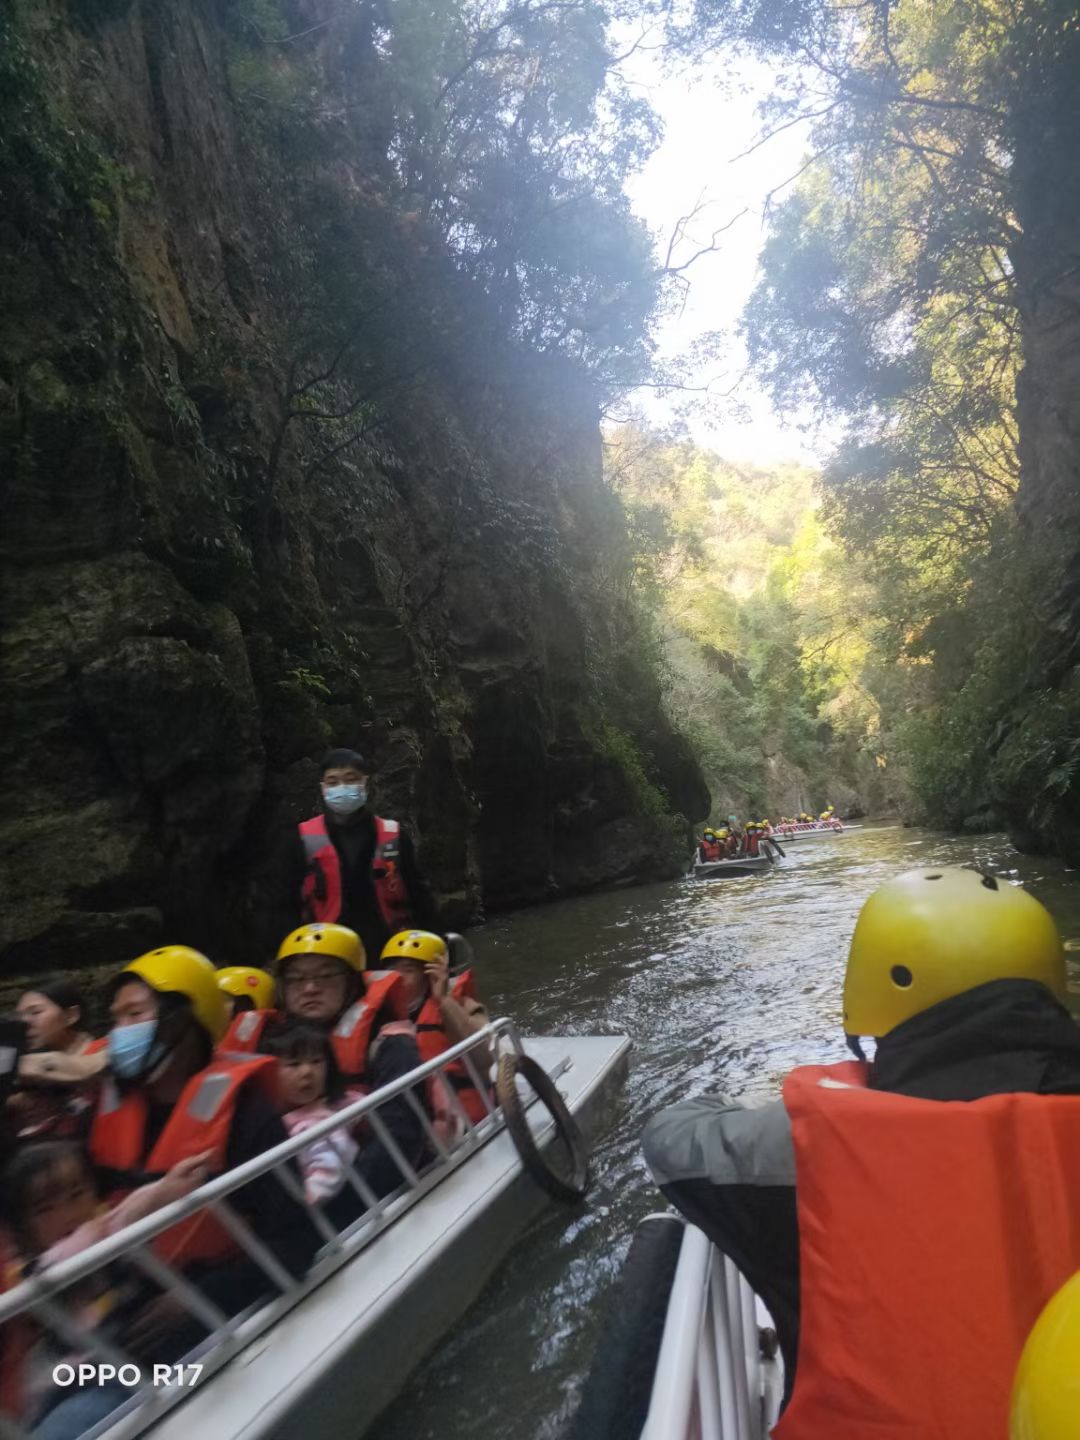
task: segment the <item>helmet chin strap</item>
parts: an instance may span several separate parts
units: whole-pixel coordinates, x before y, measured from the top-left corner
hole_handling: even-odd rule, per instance
[[[867,1058],[863,1050],[861,1043],[861,1037],[857,1035],[845,1032],[845,1039],[848,1047],[860,1062],[865,1062]]]

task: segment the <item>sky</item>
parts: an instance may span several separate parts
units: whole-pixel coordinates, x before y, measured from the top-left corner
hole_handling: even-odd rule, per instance
[[[690,213],[700,198],[708,205],[691,226],[677,263],[708,243],[713,231],[746,210],[718,240],[719,251],[701,257],[688,273],[689,287],[682,311],[664,323],[658,335],[663,355],[683,353],[702,332],[734,330],[755,281],[759,252],[767,234],[763,219],[768,195],[796,175],[808,152],[807,126],[793,127],[751,150],[763,132],[756,106],[775,84],[773,72],[758,61],[717,61],[687,74],[670,75],[655,52],[639,52],[623,71],[649,99],[664,124],[664,139],[641,173],[631,179],[626,187],[634,208],[658,237],[662,253],[679,218]],[[713,365],[697,377],[695,384],[712,383],[710,397],[698,396],[685,417],[695,440],[731,459],[763,463],[794,459],[814,464],[828,449],[828,436],[807,433],[775,412],[767,396],[742,373],[742,351],[736,339],[730,364]],[[675,406],[685,409],[687,395],[663,399],[643,390],[634,397],[634,405],[659,423],[675,419]],[[729,400],[722,397],[738,381],[738,387]]]

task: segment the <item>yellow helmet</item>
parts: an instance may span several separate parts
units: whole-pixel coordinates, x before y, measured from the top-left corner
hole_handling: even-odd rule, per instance
[[[190,1001],[194,1018],[215,1044],[221,1037],[228,1025],[228,1014],[224,997],[217,983],[217,972],[210,960],[190,947],[175,945],[158,948],[139,957],[126,966],[122,974],[134,974],[155,992],[181,994]]]
[[[1010,1418],[1010,1440],[1075,1440],[1080,1434],[1080,1339],[1080,1276],[1078,1272],[1059,1290],[1043,1310],[1025,1344],[1014,1384]]]
[[[730,832],[727,828],[723,828],[718,833],[716,838],[724,840],[730,838]]]
[[[1063,1001],[1066,993],[1063,947],[1053,919],[1042,904],[1024,891],[968,867],[911,870],[880,888],[862,906],[852,939],[844,985],[844,1029],[850,1034],[881,1037],[903,1021],[948,998],[994,980],[1019,979],[1041,982]]]
[[[366,968],[366,955],[364,947],[358,935],[350,929],[341,925],[312,923],[300,927],[289,934],[282,942],[276,957],[276,964],[279,970],[286,959],[302,955],[313,954],[338,959],[351,969],[361,974]]]
[[[275,994],[275,982],[272,976],[262,969],[244,966],[231,966],[217,970],[217,984],[223,992],[238,999],[246,998],[251,1000],[253,1008],[262,1010],[272,1008]]]
[[[431,932],[413,930],[397,932],[385,945],[381,953],[381,961],[392,963],[402,960],[416,960],[427,965],[449,960],[449,952],[445,941],[438,935]]]
[[[712,829],[706,828],[703,832],[703,838],[710,839],[716,839],[716,834]]]

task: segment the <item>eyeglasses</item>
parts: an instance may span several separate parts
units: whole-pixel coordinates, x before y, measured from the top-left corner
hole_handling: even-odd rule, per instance
[[[334,971],[326,970],[315,972],[288,973],[284,978],[284,984],[287,989],[299,990],[310,984],[323,989],[343,977],[343,972],[336,968]]]

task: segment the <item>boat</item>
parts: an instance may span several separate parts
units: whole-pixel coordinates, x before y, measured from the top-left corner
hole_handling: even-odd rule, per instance
[[[672,1211],[647,1217],[637,1228],[624,1268],[611,1319],[592,1364],[572,1431],[572,1440],[767,1440],[781,1408],[784,1384],[783,1366],[770,1316],[741,1273],[697,1228]]]
[[[713,879],[754,875],[767,872],[775,862],[778,854],[783,855],[782,849],[771,838],[763,836],[759,842],[760,853],[752,856],[746,855],[718,861],[695,861],[690,872],[693,877],[699,879]]]
[[[42,1271],[0,1296],[0,1325],[25,1314],[58,1337],[66,1332],[62,1292],[118,1260],[129,1261],[157,1280],[210,1333],[160,1385],[140,1373],[129,1397],[86,1436],[125,1440],[153,1429],[155,1440],[300,1440],[344,1430],[359,1438],[399,1393],[411,1372],[470,1305],[523,1230],[553,1195],[579,1199],[587,1183],[584,1143],[604,1126],[627,1069],[628,1037],[520,1037],[512,1022],[501,1018],[399,1080],[67,1261]],[[298,1281],[288,1274],[228,1204],[230,1192],[270,1171],[302,1202],[304,1197],[289,1163],[304,1145],[346,1122],[362,1120],[393,1154],[403,1182],[390,1196],[377,1200],[353,1172],[349,1180],[366,1205],[365,1213],[338,1232],[316,1205],[307,1208],[324,1243],[309,1273]],[[273,1296],[227,1320],[150,1247],[155,1236],[209,1205],[263,1272]],[[485,1044],[498,1054],[497,1104],[474,1126],[458,1104],[461,1135],[449,1148],[436,1135],[413,1092],[430,1075],[459,1059],[478,1080],[473,1051]],[[418,1172],[394,1149],[378,1110],[404,1092],[421,1117],[436,1157]],[[118,1366],[132,1361],[92,1331],[77,1334],[80,1358]],[[6,1425],[4,1439],[26,1433]],[[74,1349],[69,1319],[65,1337]]]
[[[768,871],[774,863],[770,855],[762,855],[740,857],[719,861],[695,862],[691,871],[693,877],[699,879],[713,879],[728,878],[761,874]]]
[[[861,824],[844,824],[840,825],[820,824],[814,823],[790,830],[777,831],[777,836],[786,844],[796,841],[810,839],[818,839],[827,836],[836,836],[864,829]]]

